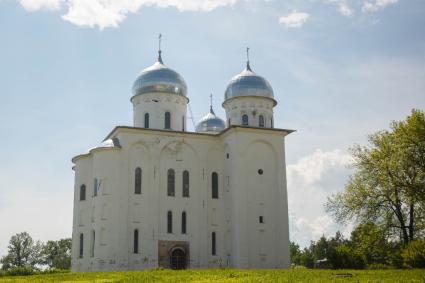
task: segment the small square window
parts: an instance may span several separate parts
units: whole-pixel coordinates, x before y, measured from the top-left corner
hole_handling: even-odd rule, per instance
[[[264,217],[263,216],[259,216],[259,223],[264,223]]]

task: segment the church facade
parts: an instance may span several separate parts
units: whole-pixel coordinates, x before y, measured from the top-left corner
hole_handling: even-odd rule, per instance
[[[226,90],[223,106],[226,112],[226,122],[215,115],[212,105],[209,112],[196,126],[196,132],[187,132],[186,125],[188,100],[186,83],[182,77],[163,63],[160,50],[157,62],[140,73],[133,86],[132,102],[134,115],[134,126],[117,126],[108,134],[102,144],[72,159],[75,173],[72,249],[72,271],[132,270],[161,267],[174,269],[227,267],[244,268],[285,268],[289,266],[289,240],[284,137],[293,131],[273,128],[273,108],[277,105],[272,88],[267,80],[253,72],[248,62],[244,71],[231,79]]]

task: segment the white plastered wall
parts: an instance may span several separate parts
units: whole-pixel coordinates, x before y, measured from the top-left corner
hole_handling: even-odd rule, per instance
[[[165,93],[150,93],[148,94],[143,94],[132,97],[131,101],[133,104],[134,126],[137,127],[145,128],[145,114],[149,113],[149,128],[156,129],[165,129],[165,113],[170,111],[171,117],[171,130],[178,131],[186,131],[187,125],[186,126],[187,114],[187,105],[188,101],[187,97]]]
[[[190,268],[204,268],[226,266],[241,268],[277,268],[289,266],[289,248],[285,166],[283,140],[282,133],[243,128],[233,128],[219,136],[177,132],[160,132],[152,130],[122,129],[113,135],[120,140],[121,148],[94,149],[90,154],[75,158],[75,187],[72,271],[120,270],[154,268],[158,266],[158,241],[187,241],[190,246]],[[175,197],[167,196],[167,168],[175,169]],[[134,170],[138,167],[142,168],[142,195],[134,195]],[[186,169],[190,174],[190,198],[182,198],[182,173]],[[219,199],[211,199],[211,172],[217,172],[219,176]],[[85,234],[84,257],[78,258],[78,233]],[[173,234],[167,234],[166,215],[168,210],[173,211]],[[133,254],[133,229],[139,229],[139,254]],[[95,257],[90,257],[90,232],[96,230]],[[187,234],[181,234],[181,211],[187,212]],[[211,232],[217,233],[217,255],[211,255]],[[79,201],[79,187],[83,183],[87,185],[86,201]],[[94,177],[100,181],[98,196],[92,197]],[[257,220],[260,215],[264,216],[265,223],[260,225]],[[257,175],[260,168],[264,170],[264,176]]]
[[[238,97],[227,100],[223,103],[223,107],[226,112],[226,122],[229,127],[229,121],[231,125],[242,125],[242,117],[244,114],[248,115],[248,126],[255,127],[259,127],[259,116],[263,114],[264,120],[264,127],[269,128],[273,128],[273,112],[274,102],[272,99],[261,97]]]

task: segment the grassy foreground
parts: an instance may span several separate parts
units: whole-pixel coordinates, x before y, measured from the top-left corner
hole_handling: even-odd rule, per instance
[[[161,270],[134,271],[128,272],[113,272],[71,273],[39,275],[16,277],[6,277],[0,278],[0,282],[165,282],[169,283],[176,282],[248,282],[416,282],[425,283],[425,269],[407,270],[317,270],[301,269],[279,270],[247,270],[225,269],[212,269],[208,270],[187,270],[183,271]],[[336,276],[342,273],[350,273],[353,277],[341,278]]]

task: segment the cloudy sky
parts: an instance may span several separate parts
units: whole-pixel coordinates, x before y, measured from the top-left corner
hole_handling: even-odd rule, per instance
[[[129,101],[133,80],[141,69],[152,64],[156,58],[157,35],[163,33],[163,57],[166,64],[181,73],[187,82],[194,119],[198,120],[208,109],[208,95],[213,92],[216,113],[224,116],[221,104],[227,81],[245,67],[245,47],[251,47],[251,64],[254,70],[268,79],[273,86],[278,104],[275,109],[276,127],[296,129],[286,140],[291,239],[303,245],[325,234],[330,236],[338,229],[349,233],[349,227],[338,227],[324,211],[323,206],[327,196],[342,189],[350,173],[351,160],[347,150],[354,143],[366,143],[366,135],[388,127],[390,120],[401,120],[414,108],[425,109],[425,2],[420,0],[134,0],[0,0],[0,188],[0,256],[5,253],[10,235],[26,230],[36,239],[45,240],[71,236],[73,189],[72,157],[99,143],[114,126],[132,124],[132,107]]]

